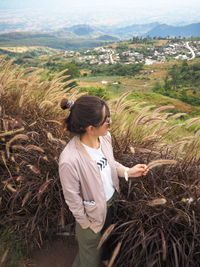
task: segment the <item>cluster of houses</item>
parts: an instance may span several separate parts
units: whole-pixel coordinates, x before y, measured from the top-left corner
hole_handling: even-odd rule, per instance
[[[122,51],[120,52],[115,49],[117,48],[103,47],[98,47],[84,51],[79,52],[73,51],[65,51],[64,56],[67,57],[73,57],[77,61],[84,63],[88,63],[90,65],[113,64],[120,63],[122,64],[141,63],[148,65],[158,62],[165,62],[171,60],[175,60],[182,59],[189,60],[195,57],[200,57],[200,41],[194,41],[188,42],[180,41],[175,43],[171,42],[172,43],[168,42],[167,45],[158,47],[151,47],[147,48],[148,52],[148,55],[145,55],[142,51],[136,50],[135,52],[133,48],[131,48],[126,51]]]

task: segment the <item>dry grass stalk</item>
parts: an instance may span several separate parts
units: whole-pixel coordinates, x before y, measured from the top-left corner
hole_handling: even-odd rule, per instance
[[[132,100],[131,102],[130,100],[125,102],[119,106],[118,105],[118,109],[115,111],[118,113],[125,111],[126,108],[132,106],[133,105]],[[129,109],[128,110],[129,112]]]
[[[155,118],[150,118],[143,122],[145,124],[146,124],[153,121],[159,121],[166,122],[167,124],[168,121],[162,118],[157,117]]]
[[[33,122],[28,126],[31,127],[37,124],[37,122],[35,121]]]
[[[27,151],[26,147],[19,145],[13,145],[12,148],[14,150],[22,150]]]
[[[108,267],[112,267],[117,256],[120,250],[122,243],[123,242],[118,242],[118,243],[114,250],[111,258],[109,262]]]
[[[63,140],[56,138],[54,138],[52,134],[49,132],[47,134],[48,139],[53,142],[60,143],[64,145],[67,143]]]
[[[0,138],[3,137],[12,135],[20,132],[24,131],[24,127],[21,128],[16,130],[14,130],[1,133],[0,134]]]
[[[31,171],[32,171],[36,174],[40,174],[40,170],[35,166],[30,164],[26,165],[29,167]]]
[[[162,244],[163,258],[162,256],[163,261],[166,261],[167,255],[167,247],[165,237],[163,232],[164,231],[160,229],[161,236]]]
[[[138,115],[133,121],[133,125],[138,125],[142,119],[150,115],[151,114],[146,114],[148,111],[154,107],[156,106],[154,105],[149,105],[151,106],[147,106],[141,109]]]
[[[10,191],[15,193],[16,192],[18,191],[12,186],[14,185],[12,185],[8,183],[7,182],[6,186]]]
[[[24,96],[22,94],[19,100],[19,107],[21,108],[24,102]]]
[[[172,116],[170,116],[170,119],[176,119],[181,117],[187,115],[186,113],[178,113]]]
[[[166,204],[167,200],[164,198],[157,198],[159,199],[155,199],[147,202],[148,207],[149,206],[153,206],[162,205]]]
[[[1,153],[1,158],[3,162],[3,163],[5,166],[11,178],[12,175],[8,167],[5,156],[5,152],[4,151],[0,151]]]
[[[102,236],[99,242],[97,249],[101,248],[105,241],[106,241],[110,234],[113,230],[116,224],[111,224],[105,231]]]
[[[31,67],[27,68],[19,70],[17,74],[16,73],[16,78],[17,80],[22,78],[26,78],[24,77],[26,76],[28,72],[32,72],[38,70],[38,68],[36,67]]]
[[[6,260],[8,255],[9,249],[6,249],[1,257],[1,259],[0,264],[3,265]]]
[[[33,150],[44,153],[45,152],[42,148],[35,145],[29,145],[25,147],[27,150]]]
[[[135,105],[135,109],[136,107],[137,109],[141,107],[143,105],[148,103],[144,101],[143,102],[139,102]]]
[[[157,155],[160,155],[160,152],[151,150],[150,149],[142,148],[137,148],[135,149],[137,153],[149,153]]]
[[[45,107],[46,106],[54,106],[54,103],[48,100],[46,100],[42,101],[39,105],[39,106],[41,109]]]
[[[31,192],[27,192],[24,197],[22,201],[22,205],[20,206],[24,207],[24,206],[28,200],[31,194]]]
[[[62,126],[62,123],[60,121],[54,120],[48,120],[45,122],[50,122],[55,123],[61,126]]]
[[[172,115],[174,114],[172,113],[166,113],[163,115],[163,119],[167,119],[168,118]]]
[[[119,107],[123,101],[130,93],[129,91],[127,92],[126,92],[120,96],[120,97],[117,101],[115,105],[115,112],[116,114]]]
[[[165,127],[161,129],[159,129],[159,133],[163,135],[168,133],[177,128],[183,126],[183,124],[181,123],[179,124],[177,124],[170,127]]]
[[[186,136],[188,137],[184,137],[180,140],[185,141],[192,141],[193,138],[194,140],[195,136]]]
[[[151,162],[146,166],[150,169],[151,169],[157,166],[166,165],[173,165],[177,163],[177,161],[175,160],[165,160],[159,159],[161,160],[156,160]]]
[[[134,155],[135,151],[135,148],[131,146],[130,147],[131,154],[132,152]]]
[[[144,137],[141,141],[143,142],[147,142],[152,140],[156,140],[161,138],[161,136],[155,135],[152,135]]]
[[[195,117],[197,118],[194,118],[186,120],[186,122],[184,122],[188,125],[187,128],[188,128],[193,124],[199,122],[200,122],[200,117]]]
[[[172,105],[167,105],[169,106],[165,105],[167,106],[162,106],[158,108],[153,111],[154,115],[156,113],[162,112],[162,111],[174,108],[174,106]]]
[[[177,142],[169,147],[174,148],[180,147],[179,146],[184,144],[184,145],[188,143],[188,142],[189,141],[185,140],[186,141],[182,140],[178,142]]]
[[[195,133],[195,137],[199,137],[200,135],[200,130],[199,130]]]
[[[6,143],[6,150],[7,156],[9,159],[10,155],[10,146],[14,141],[19,140],[27,140],[29,139],[27,135],[23,134],[19,134],[17,135],[16,135],[12,138]]]
[[[48,186],[53,180],[54,179],[49,179],[49,180],[45,182],[40,186],[37,196],[41,195],[46,189]]]

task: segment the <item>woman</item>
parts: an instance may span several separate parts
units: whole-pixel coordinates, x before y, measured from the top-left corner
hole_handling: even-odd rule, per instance
[[[62,101],[61,106],[63,109],[70,108],[70,113],[65,121],[67,130],[74,135],[61,154],[59,162],[59,172],[65,200],[76,220],[76,235],[79,247],[79,251],[72,267],[96,267],[100,266],[102,250],[97,247],[103,231],[108,227],[111,222],[112,206],[116,193],[119,192],[119,182],[118,177],[125,177],[127,181],[129,177],[138,177],[147,174],[148,170],[147,166],[143,164],[138,164],[131,168],[127,168],[114,160],[110,133],[108,132],[111,121],[109,109],[105,101],[98,97],[86,95],[79,98],[74,103],[71,101]]]

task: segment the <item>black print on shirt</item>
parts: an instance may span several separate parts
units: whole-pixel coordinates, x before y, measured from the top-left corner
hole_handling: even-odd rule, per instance
[[[97,162],[97,164],[99,167],[101,171],[106,167],[107,163],[107,159],[103,157],[102,158],[101,160]]]

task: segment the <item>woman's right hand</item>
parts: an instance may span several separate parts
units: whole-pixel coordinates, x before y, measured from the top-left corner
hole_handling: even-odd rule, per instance
[[[128,173],[128,177],[132,178],[130,177],[133,177],[134,178],[147,175],[147,174],[149,170],[147,166],[148,165],[142,164],[138,164],[136,165],[131,168],[129,168]]]

